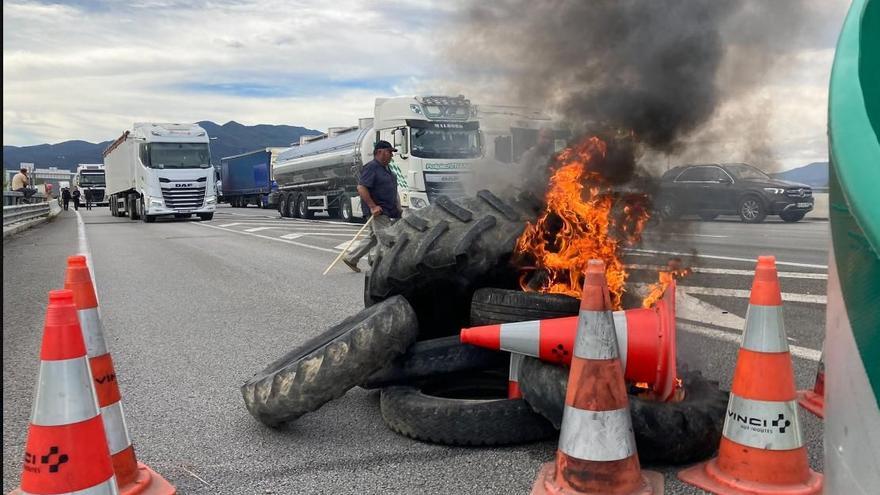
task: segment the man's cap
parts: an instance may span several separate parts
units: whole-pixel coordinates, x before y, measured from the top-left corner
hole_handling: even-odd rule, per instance
[[[382,140],[380,140],[375,144],[374,149],[374,153],[379,150],[384,149],[388,149],[392,151],[393,152],[397,152],[398,150],[391,145],[388,141]]]

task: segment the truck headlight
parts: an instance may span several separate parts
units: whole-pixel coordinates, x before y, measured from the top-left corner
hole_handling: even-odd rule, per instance
[[[412,197],[414,198],[410,198],[410,202],[413,208],[419,209],[424,208],[428,206],[427,202],[423,199],[422,198]]]
[[[162,198],[148,198],[149,200],[149,206],[152,207],[164,207],[164,204]]]
[[[207,196],[206,199],[206,204],[215,204],[216,202],[216,196],[212,196]]]
[[[782,188],[762,188],[767,192],[777,195],[783,194],[785,190]]]

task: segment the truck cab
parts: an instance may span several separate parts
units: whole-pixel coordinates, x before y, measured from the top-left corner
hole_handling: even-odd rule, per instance
[[[80,192],[83,199],[87,189],[91,189],[91,197],[94,204],[99,205],[107,205],[109,201],[105,193],[106,187],[104,164],[80,164],[77,168],[75,177],[74,178],[75,186]]]

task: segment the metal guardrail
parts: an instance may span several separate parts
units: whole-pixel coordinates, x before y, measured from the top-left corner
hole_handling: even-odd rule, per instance
[[[16,205],[24,203],[24,197],[23,193],[16,191],[3,191],[3,205],[5,206]],[[47,201],[47,197],[42,193],[38,192],[29,198],[30,204]]]
[[[42,203],[7,206],[3,206],[3,226],[5,227],[17,223],[43,217],[48,216],[50,212],[50,206],[48,202],[42,202]]]

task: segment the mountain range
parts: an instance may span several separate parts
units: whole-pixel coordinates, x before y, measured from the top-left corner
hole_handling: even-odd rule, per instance
[[[829,182],[829,162],[814,162],[807,165],[792,169],[782,172],[771,174],[775,178],[797,182],[809,185],[813,187],[827,187]]]
[[[300,136],[321,134],[319,131],[297,126],[281,125],[260,125],[248,126],[232,121],[221,125],[208,121],[197,122],[202,126],[211,138],[212,165],[219,166],[220,158],[268,147],[286,147],[299,142]],[[72,140],[54,144],[45,144],[30,146],[3,146],[3,165],[6,170],[17,169],[20,163],[35,163],[38,168],[56,167],[60,169],[75,170],[78,164],[87,163],[103,163],[102,154],[104,149],[111,144],[112,140],[96,143],[92,143],[80,140]]]

